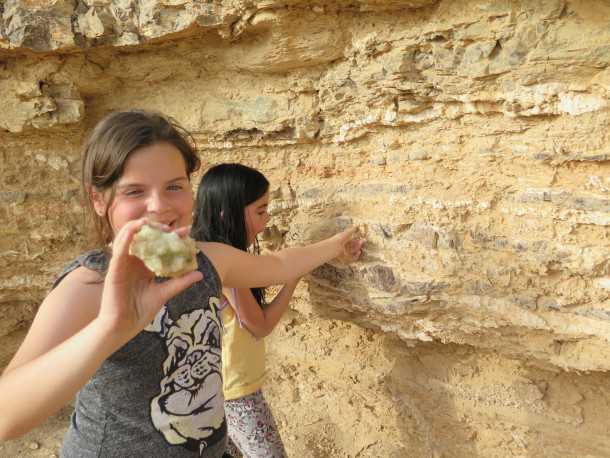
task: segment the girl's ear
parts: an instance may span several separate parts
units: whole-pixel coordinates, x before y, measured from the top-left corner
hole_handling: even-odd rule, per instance
[[[97,215],[101,217],[105,216],[106,208],[106,203],[104,198],[103,193],[98,191],[93,188],[90,188],[89,193],[94,209]]]

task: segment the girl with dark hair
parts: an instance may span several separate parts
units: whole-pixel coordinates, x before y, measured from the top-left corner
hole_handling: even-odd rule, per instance
[[[223,384],[230,448],[236,447],[246,458],[280,458],[285,456],[284,448],[272,414],[262,392],[265,369],[265,348],[263,338],[271,332],[286,310],[298,282],[298,278],[286,283],[273,300],[267,304],[264,288],[222,288],[225,298],[231,306],[223,310],[224,331],[222,337],[223,373]],[[252,247],[255,254],[259,254],[257,235],[263,231],[269,220],[269,183],[262,173],[249,167],[238,164],[221,164],[209,169],[203,177],[198,189],[192,233],[195,239],[227,243],[245,252]]]
[[[99,238],[99,248],[85,253],[67,265],[42,303],[22,344],[0,379],[0,441],[24,434],[58,411],[76,395],[75,407],[61,453],[62,458],[118,457],[223,457],[226,444],[226,426],[222,388],[219,311],[222,305],[222,284],[237,288],[257,287],[288,281],[343,253],[356,260],[362,242],[353,239],[350,230],[308,247],[287,249],[269,256],[254,256],[225,244],[209,242],[198,244],[197,270],[176,278],[161,281],[137,258],[128,253],[132,238],[148,222],[184,237],[192,220],[193,198],[190,178],[200,163],[188,134],[172,121],[158,114],[139,111],[111,113],[96,126],[84,148],[82,179],[85,198]]]

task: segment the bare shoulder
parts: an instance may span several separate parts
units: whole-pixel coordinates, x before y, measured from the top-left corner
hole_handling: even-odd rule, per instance
[[[99,273],[84,267],[78,267],[67,275],[46,297],[40,307],[35,320],[34,326],[37,320],[47,324],[57,324],[56,320],[61,320],[62,326],[66,328],[68,334],[72,334],[89,323],[98,315],[102,297],[104,277]]]
[[[103,287],[104,278],[100,273],[84,267],[78,267],[67,275],[49,294],[43,303],[50,301],[54,302],[58,299],[67,306],[72,303],[77,303],[81,306],[98,309],[100,304]]]
[[[49,294],[42,303],[37,315],[41,315],[41,318],[49,318],[53,321],[57,319],[65,320],[66,324],[69,328],[78,330],[84,327],[96,317],[99,311],[102,300],[102,292],[104,288],[104,277],[99,273],[85,267],[78,267],[68,274]]]
[[[67,275],[47,296],[43,301],[21,346],[6,370],[11,370],[47,352],[79,331],[93,321],[98,314],[101,302],[103,287],[103,277],[98,273],[83,267],[79,267]]]

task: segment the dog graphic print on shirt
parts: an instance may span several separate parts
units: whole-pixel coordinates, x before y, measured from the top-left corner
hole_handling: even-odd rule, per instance
[[[160,382],[159,393],[151,400],[150,407],[151,418],[155,427],[164,437],[167,442],[173,445],[181,445],[191,450],[199,450],[200,455],[209,443],[217,442],[213,436],[226,434],[226,424],[224,418],[224,401],[222,389],[220,334],[221,324],[218,315],[220,301],[215,296],[209,300],[209,308],[202,308],[184,313],[174,322],[166,309],[162,309],[146,331],[157,333],[164,339],[167,351],[167,357],[163,364],[163,378]]]

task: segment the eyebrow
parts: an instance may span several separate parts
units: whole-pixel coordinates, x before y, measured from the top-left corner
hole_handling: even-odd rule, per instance
[[[138,183],[127,183],[116,186],[118,189],[122,189],[132,187],[146,186],[144,184]],[[181,181],[188,181],[188,177],[177,177],[166,182],[165,184],[170,184]]]

